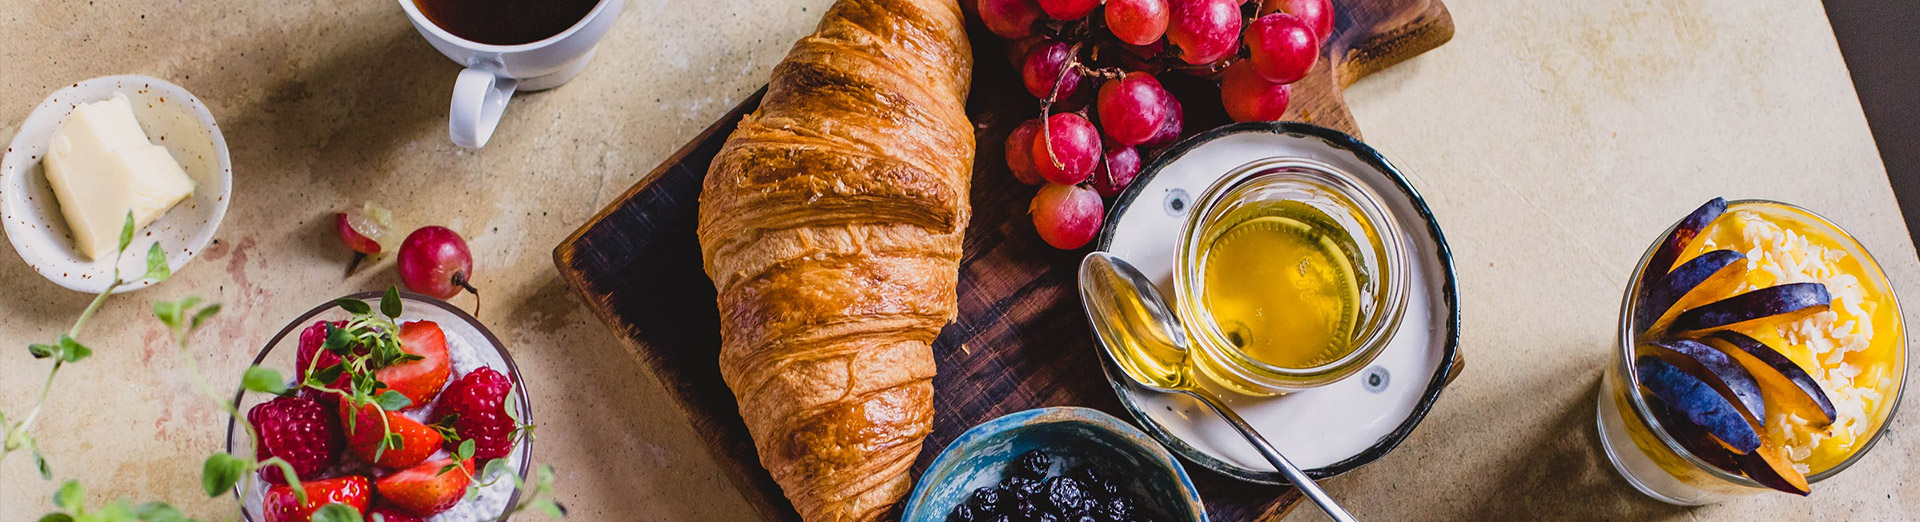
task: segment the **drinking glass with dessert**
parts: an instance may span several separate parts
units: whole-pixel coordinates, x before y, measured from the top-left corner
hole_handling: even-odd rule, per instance
[[[1836,225],[1806,209],[1780,202],[1752,200],[1730,202],[1715,198],[1679,222],[1641,258],[1622,303],[1617,355],[1605,372],[1599,395],[1598,421],[1603,445],[1615,468],[1644,494],[1674,504],[1703,504],[1771,489],[1802,495],[1863,457],[1882,433],[1902,391],[1906,350],[1903,317],[1885,274],[1860,243]]]

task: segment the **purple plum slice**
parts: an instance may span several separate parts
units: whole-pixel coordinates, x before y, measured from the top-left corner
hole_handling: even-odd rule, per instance
[[[1667,405],[1655,396],[1643,396],[1655,418],[1668,434],[1690,453],[1701,460],[1730,473],[1737,474],[1743,473],[1736,456],[1699,425],[1694,423]]]
[[[1760,446],[1759,434],[1740,410],[1704,381],[1655,356],[1637,357],[1635,367],[1641,385],[1650,393],[1727,445],[1728,449],[1737,454],[1750,453]]]
[[[1831,298],[1826,286],[1819,283],[1789,283],[1750,291],[1685,311],[1676,316],[1669,328],[1669,332],[1695,332],[1725,328],[1750,321],[1784,315],[1797,314],[1804,315],[1826,310],[1830,306]]]
[[[1766,418],[1765,401],[1759,384],[1748,370],[1727,354],[1702,343],[1685,339],[1664,339],[1650,342],[1643,346],[1655,356],[1705,382],[1724,397],[1738,405],[1748,420],[1758,425]]]
[[[1639,282],[1639,288],[1649,288],[1672,269],[1682,251],[1713,221],[1726,211],[1726,202],[1723,198],[1716,197],[1698,208],[1674,225],[1648,260]]]
[[[1820,427],[1830,425],[1835,419],[1836,411],[1829,397],[1821,386],[1801,367],[1773,347],[1742,333],[1731,331],[1721,331],[1713,334],[1712,338],[1735,348],[1726,352],[1747,368],[1763,388],[1776,390],[1779,397],[1777,407],[1783,407]]]
[[[1739,252],[1731,250],[1715,250],[1704,253],[1681,265],[1661,278],[1652,287],[1646,287],[1640,301],[1634,310],[1634,327],[1639,331],[1645,331],[1653,325],[1687,294],[1703,286],[1710,278],[1735,279],[1744,274],[1745,256]],[[1721,285],[1704,285],[1711,287]]]
[[[1745,455],[1735,456],[1745,474],[1754,480],[1772,489],[1802,496],[1810,494],[1810,486],[1805,476],[1798,471],[1782,449],[1776,444],[1768,443]]]

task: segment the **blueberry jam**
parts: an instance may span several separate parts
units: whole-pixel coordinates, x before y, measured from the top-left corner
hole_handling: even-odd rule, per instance
[[[1164,520],[1141,508],[1113,482],[1091,467],[1081,467],[1056,476],[1048,476],[1055,460],[1040,450],[1032,450],[1009,463],[1000,484],[977,488],[967,500],[955,508],[947,518],[947,522],[1126,522]]]

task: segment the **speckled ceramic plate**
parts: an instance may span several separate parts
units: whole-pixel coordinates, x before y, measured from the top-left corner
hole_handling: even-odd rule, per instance
[[[449,378],[449,384],[463,373],[479,366],[489,367],[506,375],[514,385],[507,401],[521,423],[535,424],[523,378],[506,347],[480,321],[461,309],[442,300],[408,292],[400,292],[403,312],[397,322],[432,321],[439,325],[446,337],[455,373]],[[252,364],[277,370],[288,379],[294,379],[300,332],[319,320],[344,320],[350,316],[333,300],[320,305],[291,320],[260,349]],[[493,520],[517,501],[519,494],[513,487],[513,481],[501,478],[475,501],[466,502],[438,515],[440,520]],[[261,513],[262,499],[269,485],[256,474],[249,474],[235,487],[235,495],[242,503],[243,519],[248,522],[265,521]],[[531,469],[531,440],[522,436],[505,459],[511,464],[510,469],[524,481],[528,479]],[[252,454],[254,443],[237,422],[230,420],[227,441],[228,453]],[[240,411],[245,412],[275,396],[241,390],[233,398]],[[328,477],[349,472],[367,474],[367,466],[345,464],[352,458],[343,455]],[[379,292],[365,292],[343,297],[365,301],[378,310],[385,296]],[[420,420],[426,419],[432,406],[403,410],[401,414]],[[447,458],[444,449],[429,459]]]
[[[948,445],[921,476],[903,512],[902,522],[940,522],[978,488],[1000,483],[1007,463],[1032,449],[1044,450],[1056,459],[1051,473],[1058,474],[1087,465],[1109,477],[1131,477],[1134,483],[1125,485],[1141,506],[1168,518],[1162,520],[1207,521],[1205,511],[1195,488],[1182,466],[1161,446],[1133,426],[1097,410],[1075,407],[1050,407],[1012,413],[974,426]]]
[[[1457,347],[1459,317],[1455,280],[1449,251],[1439,226],[1421,197],[1394,166],[1373,149],[1342,132],[1303,123],[1239,123],[1203,133],[1178,144],[1147,166],[1111,210],[1096,247],[1129,261],[1155,282],[1164,296],[1175,299],[1172,270],[1180,232],[1194,199],[1216,180],[1255,160],[1277,157],[1305,157],[1349,172],[1384,198],[1386,207],[1406,235],[1410,265],[1408,302],[1398,331],[1373,363],[1355,375],[1334,384],[1277,397],[1252,397],[1214,389],[1288,458],[1316,478],[1336,475],[1376,460],[1401,442],[1423,418],[1448,380]],[[1244,439],[1205,406],[1187,396],[1159,393],[1133,385],[1103,353],[1108,375],[1123,403],[1148,433],[1188,460],[1241,480],[1278,484],[1286,482]]]
[[[161,245],[172,270],[177,271],[209,245],[228,208],[232,171],[225,139],[206,106],[183,88],[160,79],[136,74],[95,78],[72,84],[47,97],[21,125],[0,163],[0,216],[9,240],[24,261],[43,276],[64,287],[81,292],[99,293],[110,285],[115,259],[88,260],[80,255],[41,165],[53,134],[79,104],[107,100],[115,92],[124,93],[132,103],[137,120],[152,142],[164,146],[197,185],[194,194],[136,233],[127,253],[118,260],[123,275],[130,278],[145,273],[145,253],[155,242]],[[149,287],[153,281],[143,280],[118,287],[118,293]]]

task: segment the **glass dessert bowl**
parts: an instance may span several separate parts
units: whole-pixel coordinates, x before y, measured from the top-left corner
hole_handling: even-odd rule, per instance
[[[1639,260],[1623,300],[1614,360],[1606,367],[1598,396],[1597,421],[1603,447],[1616,469],[1641,492],[1668,503],[1696,505],[1773,490],[1806,495],[1817,482],[1838,474],[1867,454],[1896,408],[1903,387],[1905,358],[1904,321],[1889,282],[1875,260],[1853,237],[1823,217],[1791,204],[1753,200],[1726,203],[1717,198],[1678,223]]]
[[[531,440],[516,428],[530,423],[530,405],[519,371],[502,343],[474,317],[444,301],[413,293],[397,292],[400,313],[390,318],[402,351],[425,359],[407,359],[378,371],[383,393],[407,397],[376,396],[379,402],[396,404],[359,406],[357,418],[368,422],[352,422],[341,397],[301,385],[307,372],[329,375],[322,367],[338,358],[316,362],[315,349],[302,350],[302,344],[329,346],[325,340],[336,331],[348,332],[357,316],[342,307],[363,302],[373,315],[385,314],[387,295],[368,291],[325,303],[296,317],[264,344],[253,365],[274,369],[291,380],[287,397],[242,390],[234,402],[260,435],[250,434],[246,425],[230,420],[227,450],[241,456],[257,451],[259,436],[272,439],[258,458],[281,457],[292,462],[311,495],[356,499],[363,514],[385,512],[438,522],[468,522],[497,519],[518,502],[517,483],[527,481],[531,466]],[[235,492],[247,522],[281,521],[271,504],[290,491],[279,478],[280,468],[263,467],[261,472],[243,477]],[[422,504],[387,497],[403,488],[429,490],[443,478],[464,473],[456,490],[464,494],[468,483],[477,487],[472,493]],[[416,376],[427,372],[389,371],[410,362],[441,366],[443,378]],[[506,422],[514,428],[502,439],[497,431],[483,435],[479,422]],[[469,471],[445,467],[461,452],[473,454]],[[354,436],[362,424],[384,430],[368,443]],[[406,441],[426,440],[419,444],[380,445],[377,441],[389,433]],[[475,409],[474,404],[496,405],[508,422]],[[331,440],[308,448],[285,449],[289,441]],[[327,389],[349,389],[348,377],[342,377]],[[474,438],[476,451],[452,441]],[[296,428],[327,435],[305,437]]]

